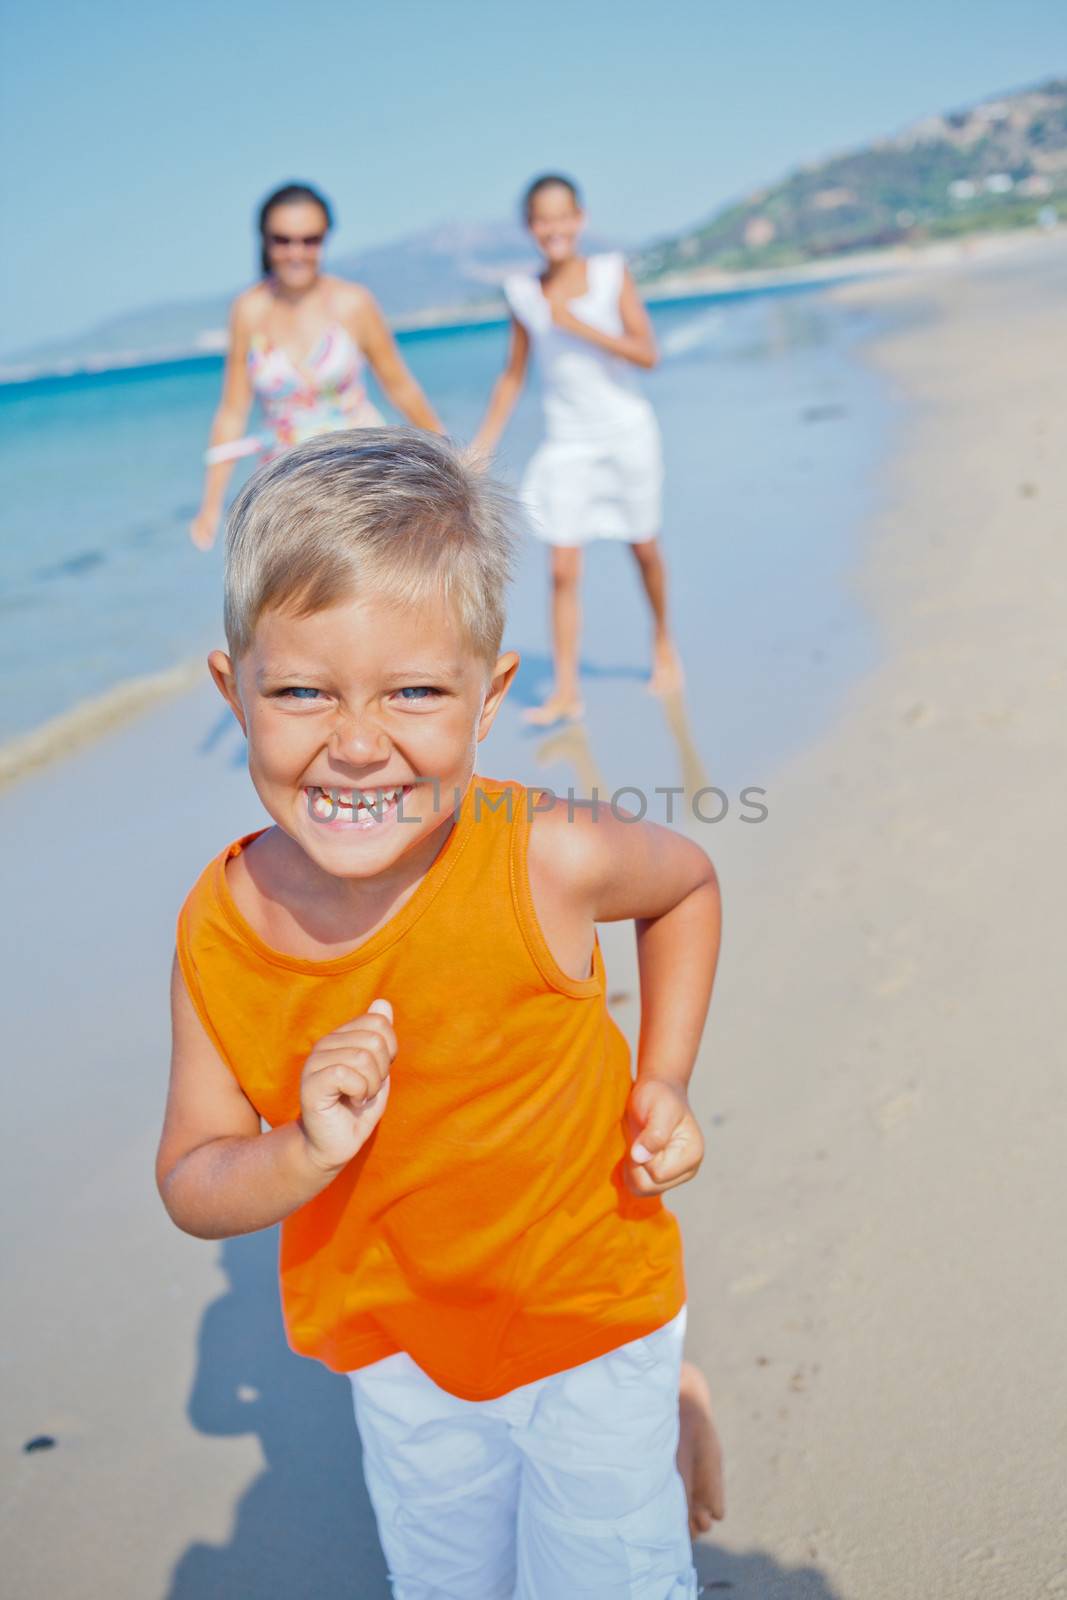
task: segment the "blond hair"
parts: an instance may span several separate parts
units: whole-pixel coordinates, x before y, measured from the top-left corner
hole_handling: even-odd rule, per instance
[[[312,438],[258,469],[233,504],[227,523],[224,619],[230,653],[236,660],[249,649],[257,621],[266,610],[286,610],[307,617],[348,597],[370,595],[412,605],[443,597],[475,652],[490,663],[498,656],[505,619],[505,590],[511,575],[520,516],[513,500],[500,486],[474,469],[451,442],[415,429],[387,427],[337,431]]]

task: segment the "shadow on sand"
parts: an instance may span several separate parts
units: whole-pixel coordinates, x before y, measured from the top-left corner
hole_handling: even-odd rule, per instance
[[[699,1594],[709,1600],[800,1600],[843,1600],[845,1599],[814,1566],[785,1567],[769,1554],[757,1551],[738,1553],[723,1550],[712,1544],[696,1546],[695,1561],[699,1578]]]
[[[197,1370],[188,1410],[193,1427],[203,1434],[220,1437],[256,1433],[261,1443],[266,1466],[237,1503],[231,1540],[222,1546],[199,1542],[188,1547],[175,1568],[167,1600],[389,1600],[389,1587],[360,1467],[360,1453],[347,1380],[293,1354],[285,1342],[278,1299],[275,1231],[225,1241],[221,1258],[230,1286],[205,1312],[200,1333]],[[815,1568],[786,1568],[762,1552],[730,1553],[711,1545],[700,1545],[695,1554],[703,1595],[739,1600],[843,1600]]]
[[[197,1542],[186,1550],[175,1569],[167,1600],[328,1600],[345,1596],[366,1600],[388,1600],[389,1586],[360,1469],[360,1452],[348,1381],[292,1353],[285,1342],[278,1299],[276,1234],[273,1230],[224,1242],[221,1259],[230,1287],[206,1309],[200,1331],[197,1371],[188,1409],[191,1424],[202,1434],[226,1437],[255,1432],[261,1442],[265,1467],[237,1504],[231,1537],[225,1547]]]

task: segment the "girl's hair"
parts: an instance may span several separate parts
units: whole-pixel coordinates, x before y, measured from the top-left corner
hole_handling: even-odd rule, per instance
[[[521,215],[524,223],[529,223],[533,204],[538,195],[545,189],[556,186],[562,187],[569,192],[576,208],[581,210],[582,202],[580,192],[576,182],[563,174],[547,173],[537,177],[529,184],[524,192],[521,203]]]
[[[270,212],[277,206],[300,203],[313,203],[323,211],[327,232],[333,227],[333,215],[331,207],[326,198],[312,186],[299,183],[291,183],[281,187],[269,195],[261,204],[258,214],[258,227],[260,238],[260,262],[262,275],[267,278],[271,271],[267,240],[267,226]]]

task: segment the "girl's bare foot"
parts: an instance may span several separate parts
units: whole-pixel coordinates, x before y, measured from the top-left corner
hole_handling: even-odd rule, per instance
[[[724,1481],[722,1448],[714,1423],[708,1386],[701,1369],[685,1360],[681,1368],[679,1395],[680,1436],[677,1457],[678,1470],[684,1482],[688,1504],[690,1533],[694,1539],[709,1531],[713,1521],[722,1520],[725,1514]]]
[[[675,647],[669,639],[655,644],[653,652],[653,668],[649,684],[649,692],[659,695],[668,694],[680,690],[684,683],[684,673],[681,660]]]
[[[522,714],[523,721],[532,726],[546,727],[561,722],[577,722],[584,714],[584,707],[581,701],[554,693],[542,705],[526,708]]]

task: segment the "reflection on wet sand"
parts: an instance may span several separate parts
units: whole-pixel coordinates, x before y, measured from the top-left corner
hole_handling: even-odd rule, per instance
[[[692,733],[683,692],[679,690],[667,695],[662,696],[660,701],[668,728],[675,742],[680,762],[686,814],[691,815],[693,796],[701,790],[710,786],[710,779]]]
[[[536,746],[535,759],[540,768],[562,763],[570,768],[575,780],[572,786],[576,795],[585,798],[609,798],[613,791],[605,779],[594,752],[587,722],[583,720],[556,728]],[[657,698],[676,750],[679,764],[683,804],[671,806],[668,819],[681,821],[694,815],[693,796],[711,786],[704,762],[693,735],[683,690],[679,689]],[[654,795],[658,779],[645,789],[648,812],[652,816],[654,798],[662,803],[664,797]],[[628,753],[639,764],[642,751],[632,748]],[[627,789],[625,803],[631,806],[634,794]]]
[[[535,751],[535,761],[543,768],[563,761],[571,768],[577,781],[575,785],[577,793],[583,797],[607,793],[606,785],[597,765],[585,721],[568,724],[555,730],[539,743]]]

